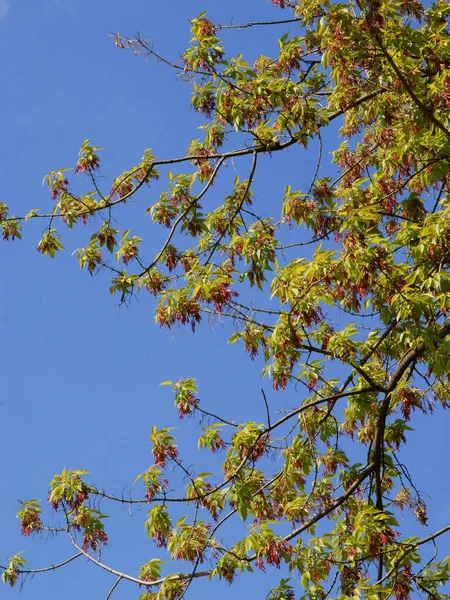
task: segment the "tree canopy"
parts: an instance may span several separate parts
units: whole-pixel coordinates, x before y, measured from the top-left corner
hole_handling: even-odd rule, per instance
[[[73,170],[57,167],[45,177],[52,207],[16,217],[1,203],[0,216],[4,240],[20,238],[26,221],[42,220],[45,226],[37,251],[53,258],[63,250],[65,231],[80,228],[87,241],[77,252],[80,268],[107,281],[119,304],[132,306],[138,293],[154,296],[155,324],[167,330],[186,325],[195,330],[219,322],[230,323],[230,344],[235,344],[236,359],[263,360],[263,375],[279,393],[270,403],[262,391],[267,420],[239,422],[197,392],[201,382],[191,378],[162,382],[172,389],[178,417],[198,419],[199,460],[195,467],[184,462],[173,427],[149,429],[154,463],[139,475],[130,498],[107,490],[84,470],[65,469],[51,480],[47,508],[36,500],[22,501],[18,514],[24,536],[46,531],[68,538],[77,553],[59,566],[81,556],[115,576],[109,599],[122,579],[135,583],[142,600],[179,600],[193,593],[198,582],[218,578],[231,584],[242,572],[268,571],[268,600],[321,599],[449,598],[450,558],[439,553],[439,540],[450,528],[412,536],[399,517],[409,511],[421,526],[427,525],[427,496],[414,485],[414,466],[405,464],[401,454],[418,413],[429,415],[449,407],[450,305],[450,6],[446,1],[370,0],[337,3],[313,0],[271,0],[279,9],[279,21],[217,25],[204,13],[191,20],[192,42],[177,61],[160,55],[143,36],[112,36],[117,47],[162,63],[192,88],[192,108],[205,120],[183,156],[160,157],[145,149],[141,160],[106,184],[101,176],[101,149],[86,139]],[[102,561],[101,548],[108,542],[108,503],[146,506],[145,534],[155,542],[154,557],[130,574]],[[263,185],[279,155],[295,153],[301,171],[303,155],[314,151],[318,157],[306,188],[297,190],[298,172],[287,180],[283,197],[263,199]],[[226,37],[231,29],[242,35],[259,26],[277,42],[278,51],[251,62],[227,52]],[[3,582],[13,586],[22,574],[35,572],[20,553],[1,566]],[[143,217],[139,232],[127,225],[127,214],[134,199]],[[295,390],[296,406],[285,408],[284,389]],[[243,522],[243,527],[229,530],[231,519]],[[143,202],[160,185],[164,191]],[[217,194],[218,181],[228,194]]]

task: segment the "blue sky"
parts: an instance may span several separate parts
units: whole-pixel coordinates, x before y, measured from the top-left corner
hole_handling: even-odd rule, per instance
[[[228,325],[202,326],[194,336],[189,330],[162,331],[153,323],[153,301],[146,295],[119,310],[103,275],[90,279],[71,254],[83,238],[78,232],[65,238],[67,251],[53,260],[40,257],[35,250],[41,225],[34,222],[27,225],[23,242],[1,243],[0,318],[1,349],[0,442],[3,487],[0,502],[0,558],[24,549],[31,568],[51,565],[73,554],[68,544],[49,539],[33,540],[21,538],[16,518],[17,498],[45,498],[49,479],[64,467],[90,470],[94,482],[120,494],[152,461],[148,439],[150,427],[177,425],[177,442],[193,463],[201,460],[196,451],[195,422],[176,422],[171,392],[157,385],[165,379],[198,378],[203,405],[231,419],[265,420],[260,390],[263,385],[274,408],[296,403],[295,391],[275,395],[269,381],[260,382],[261,362],[244,359],[241,348],[225,345],[231,330]],[[176,80],[172,72],[117,49],[107,38],[112,31],[132,36],[137,30],[152,40],[160,53],[175,59],[190,39],[188,19],[208,7],[212,21],[235,22],[280,18],[280,13],[264,0],[235,1],[175,0],[165,3],[136,0],[126,3],[115,0],[0,0],[1,130],[0,164],[2,168],[1,198],[18,215],[34,207],[50,207],[49,192],[40,185],[48,170],[75,165],[80,144],[87,137],[102,148],[102,174],[108,179],[135,163],[149,146],[160,159],[183,154],[200,120],[189,108],[190,87]],[[419,422],[407,452],[420,487],[432,495],[429,532],[447,524],[450,511],[446,437],[449,417],[442,413]],[[114,579],[79,560],[67,568],[26,581],[23,590],[0,587],[2,599],[104,598]],[[110,542],[104,560],[120,570],[135,574],[138,566],[156,554],[153,544],[145,539],[142,523],[145,512],[119,510],[110,521]],[[268,208],[278,201],[285,184],[300,187],[307,183],[316,155],[298,150],[281,159],[267,159],[267,177],[258,183],[258,191]],[[250,60],[274,47],[275,41],[262,29],[224,35],[225,44],[234,51],[248,52]],[[258,575],[238,579],[235,594],[247,592],[251,584],[253,596],[265,598],[268,578]],[[201,599],[215,593],[223,599],[231,594],[227,585],[216,583],[194,585],[191,594]],[[130,584],[122,583],[113,597],[117,600],[139,596]],[[137,228],[141,226],[142,206],[132,205],[127,209]],[[151,193],[142,201],[151,203]]]

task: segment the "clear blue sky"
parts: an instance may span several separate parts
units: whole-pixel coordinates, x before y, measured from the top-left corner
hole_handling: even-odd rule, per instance
[[[92,481],[118,493],[152,462],[148,437],[151,425],[168,426],[176,422],[171,392],[157,386],[162,380],[196,376],[203,405],[232,419],[265,420],[260,391],[261,362],[244,359],[241,348],[226,345],[230,326],[201,327],[195,336],[187,330],[161,331],[153,322],[153,302],[144,294],[129,308],[117,308],[117,299],[110,298],[105,276],[89,277],[70,254],[84,239],[77,233],[65,236],[67,251],[53,260],[40,257],[35,250],[41,223],[27,225],[23,242],[1,243],[0,314],[1,363],[0,432],[2,491],[0,498],[0,558],[25,549],[30,568],[47,566],[73,554],[69,545],[53,541],[22,539],[16,518],[17,498],[46,498],[48,480],[65,466],[92,471]],[[106,180],[135,163],[149,146],[160,159],[183,154],[200,121],[189,108],[190,86],[177,81],[171,71],[121,51],[106,39],[109,33],[117,31],[130,36],[137,31],[150,38],[161,53],[175,59],[190,39],[188,19],[207,8],[213,21],[242,22],[282,16],[267,0],[236,1],[176,0],[169,2],[99,0],[0,0],[1,128],[0,164],[2,182],[0,200],[10,205],[15,214],[25,214],[31,207],[50,207],[49,192],[40,185],[48,170],[75,165],[80,144],[86,137],[104,148],[102,172]],[[432,494],[429,531],[448,524],[450,505],[447,458],[449,418],[441,413],[420,422],[407,451],[420,487]],[[67,568],[26,581],[20,595],[23,600],[104,598],[114,579],[79,560]],[[124,508],[109,524],[110,543],[104,560],[116,568],[135,575],[138,566],[156,554],[154,545],[146,539],[142,525],[145,512],[134,511],[130,516]],[[316,156],[298,149],[282,160],[267,158],[267,177],[258,184],[261,201],[269,207],[277,201],[285,184],[304,185]],[[191,596],[201,600],[217,592],[217,599],[252,592],[252,596],[265,598],[268,579],[260,575],[240,578],[233,593],[227,585],[203,582],[192,587]],[[274,40],[263,29],[223,36],[230,49],[250,53],[249,59],[274,47]],[[192,462],[197,462],[195,423],[177,423],[177,442]],[[267,380],[263,383],[273,407],[297,403],[294,390],[276,396]],[[124,581],[112,598],[117,600],[138,596],[138,590]],[[0,598],[19,598],[19,590],[2,587]],[[128,207],[138,228],[142,206]],[[142,201],[151,204],[151,191]]]

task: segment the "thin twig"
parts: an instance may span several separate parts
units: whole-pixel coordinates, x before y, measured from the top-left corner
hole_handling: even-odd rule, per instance
[[[114,583],[112,587],[109,591],[105,599],[105,600],[109,600],[111,598],[112,594],[122,579],[124,577],[120,576],[119,576],[115,583]]]
[[[216,25],[214,26],[216,30],[233,29],[243,29],[258,26],[267,26],[285,24],[299,22],[302,20],[299,18],[292,18],[294,19],[289,19],[277,21],[253,22],[249,22],[245,24],[231,25]]]

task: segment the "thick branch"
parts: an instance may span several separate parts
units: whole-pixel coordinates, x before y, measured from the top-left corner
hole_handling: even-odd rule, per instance
[[[409,367],[419,359],[426,349],[425,342],[420,342],[415,349],[410,349],[400,361],[386,388],[385,397],[381,405],[378,419],[378,423],[374,443],[374,460],[376,476],[376,490],[377,500],[376,505],[379,510],[383,510],[381,476],[381,469],[384,450],[384,437],[386,425],[386,421],[390,406],[393,394],[398,384]],[[450,333],[450,322],[442,326],[436,333],[436,337],[441,341]]]

